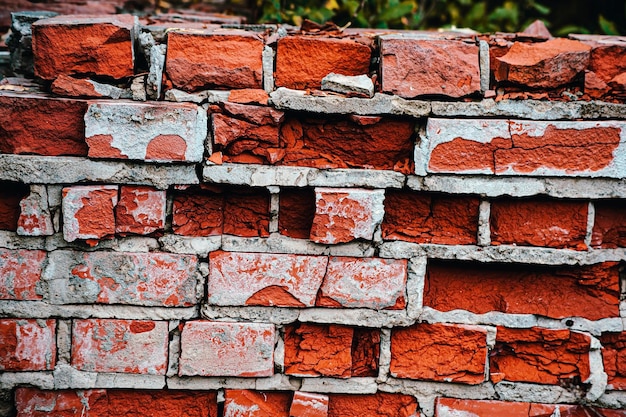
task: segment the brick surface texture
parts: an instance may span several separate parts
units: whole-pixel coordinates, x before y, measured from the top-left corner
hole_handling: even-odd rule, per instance
[[[0,1],[0,22],[12,32],[4,39],[13,70],[0,80],[0,415],[24,417],[184,417],[626,417],[626,37],[578,34],[555,38],[539,20],[521,32],[487,34],[342,27],[303,21],[301,26],[253,24],[239,16],[210,13],[206,7],[155,13],[147,5],[136,15],[119,12],[148,1]],[[364,94],[356,81],[373,85],[373,94]],[[322,81],[332,72],[344,81]]]

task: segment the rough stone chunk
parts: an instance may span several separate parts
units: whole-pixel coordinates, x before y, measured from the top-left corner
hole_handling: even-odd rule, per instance
[[[626,369],[624,365],[626,364],[626,331],[619,333],[605,333],[599,338],[602,345],[602,353],[604,369],[608,376],[608,389],[619,390],[626,390]]]
[[[100,319],[73,320],[72,333],[72,348],[71,365],[79,370],[95,372],[111,372],[158,375],[165,375],[168,357],[168,323],[164,321],[101,319]]]
[[[479,384],[484,382],[487,356],[487,333],[485,329],[477,326],[471,326],[421,323],[410,327],[393,329],[391,339],[391,361],[390,370],[393,376],[401,378],[472,384]]]
[[[595,220],[592,235],[591,246],[598,248],[609,248],[626,247],[626,202],[623,200],[603,200],[594,203],[595,211]]]
[[[54,233],[51,214],[49,209],[47,188],[43,185],[31,185],[29,195],[20,201],[20,215],[18,221],[17,234],[24,236],[48,236]]]
[[[461,97],[480,92],[479,46],[455,40],[427,39],[412,39],[390,35],[381,37],[381,64],[382,92],[394,94],[404,98],[413,98],[425,95],[443,95],[451,97]]]
[[[298,391],[294,393],[292,402],[290,407],[289,416],[292,417],[328,417],[328,405],[329,399],[327,395],[326,395]]]
[[[450,196],[418,192],[391,190],[387,190],[385,198],[385,215],[382,224],[382,235],[384,240],[401,240],[418,243],[429,243],[455,245],[464,244],[475,244],[477,240],[479,208],[479,198],[471,196]]]
[[[498,326],[496,344],[490,356],[490,374],[491,380],[497,382],[501,380],[547,384],[557,384],[566,380],[576,378],[582,382],[586,381],[590,374],[589,354],[590,344],[590,336],[568,330],[554,330],[541,328],[521,329],[511,329]]]
[[[330,307],[385,309],[404,309],[406,302],[407,261],[377,258],[365,258],[331,257],[329,261],[326,275],[324,279],[316,305]]]
[[[321,88],[323,90],[331,91],[343,94],[352,97],[364,97],[371,98],[374,94],[374,85],[371,79],[367,75],[349,76],[340,74],[330,73],[322,79]]]
[[[40,371],[53,370],[56,362],[56,320],[52,319],[45,320],[23,319],[0,319],[0,371]]]
[[[175,87],[188,91],[210,88],[232,89],[249,88],[261,89],[263,76],[262,65],[262,55],[264,43],[261,37],[257,33],[240,30],[217,30],[207,29],[203,30],[173,31],[168,33],[167,43],[166,72]]]
[[[375,232],[382,221],[384,213],[384,190],[349,189],[341,188],[316,188],[316,211],[311,230],[310,239],[315,242],[329,244],[343,243],[358,239],[372,240]]]
[[[181,354],[179,362],[179,376],[191,376],[195,375],[206,376],[260,377],[274,375],[274,361],[273,357],[275,334],[275,330],[273,325],[261,323],[240,323],[197,321],[191,321],[184,324],[181,334]]]
[[[399,417],[419,417],[418,404],[416,398],[409,395],[385,393],[378,393],[367,395],[333,394],[329,396],[329,416],[338,417],[386,417],[390,416]]]
[[[578,249],[582,250],[587,249],[584,240],[586,235],[588,202],[548,199],[517,200],[505,199],[491,201],[490,220],[492,245],[496,243]]]
[[[225,392],[224,415],[236,417],[292,417],[289,413],[291,394],[284,392],[267,392],[247,390],[239,390],[227,389]]]
[[[197,260],[196,256],[163,253],[77,252],[67,251],[56,251],[49,253],[50,260],[44,272],[44,279],[48,281],[50,303],[61,304],[119,304],[153,306],[183,307],[197,304],[199,297],[197,289]]]
[[[95,185],[93,186],[76,186],[64,188],[62,209],[63,213],[63,234],[66,241],[71,242],[77,239],[99,239],[111,236],[115,233],[115,222],[114,209],[118,199],[118,186],[106,185]]]
[[[442,311],[465,310],[479,314],[495,311],[513,314],[535,314],[558,319],[576,316],[594,320],[619,316],[619,275],[617,263],[608,263],[579,267],[554,267],[515,265],[482,264],[454,262],[428,261],[423,305]],[[467,295],[471,288],[471,298]]]
[[[48,417],[52,415],[65,417],[98,416],[107,416],[126,417],[144,415],[148,412],[151,417],[171,417],[175,416],[196,417],[217,417],[217,392],[213,391],[144,390],[138,389],[129,390],[117,389],[67,390],[46,391],[33,388],[21,387],[16,389],[15,398],[16,407],[19,416],[40,417]]]
[[[85,142],[85,124],[83,118],[87,108],[86,102],[79,100],[49,98],[42,95],[32,94],[18,94],[0,91],[0,120],[2,120],[2,129],[0,129],[0,153],[19,154],[30,154],[54,156],[64,155],[87,156],[87,146]]]
[[[119,79],[132,76],[134,71],[133,33],[136,22],[136,17],[129,15],[86,16],[74,15],[65,15],[37,21],[32,25],[34,64],[35,74],[43,79],[52,80],[61,74],[79,74],[103,76]]]
[[[116,224],[116,233],[131,233],[144,235],[152,233],[163,229],[165,224],[166,206],[166,192],[145,186],[122,186],[120,189],[120,198],[115,210]]]
[[[186,103],[169,103],[161,102],[153,104],[136,103],[119,101],[115,102],[94,101],[90,104],[85,117],[85,136],[89,148],[88,157],[99,158],[128,159],[161,162],[181,161],[188,162],[201,162],[204,150],[204,141],[207,135],[207,115],[205,110],[195,105]]]
[[[328,257],[279,254],[220,252],[213,252],[209,255],[210,267],[210,273],[208,283],[208,303],[215,305],[232,305],[236,306],[251,305],[297,307],[312,307],[315,303],[316,296],[326,270],[328,262]]]
[[[46,252],[41,250],[9,249],[0,248],[0,299],[25,300],[38,300],[42,298],[38,285],[42,274],[43,264],[46,258]]]
[[[572,40],[560,38],[531,44],[516,42],[503,57],[496,58],[499,62],[495,77],[498,82],[506,81],[534,88],[553,88],[570,83],[586,68],[589,62],[591,47],[580,42]]]
[[[285,87],[295,89],[320,88],[322,79],[331,72],[344,75],[356,76],[369,73],[371,50],[369,46],[349,38],[336,38],[316,36],[290,36],[279,39],[277,47],[275,78],[276,87]]]

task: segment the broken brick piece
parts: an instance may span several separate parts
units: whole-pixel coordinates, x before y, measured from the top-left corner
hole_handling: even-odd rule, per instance
[[[116,233],[131,233],[145,235],[164,229],[166,206],[166,192],[146,186],[120,186],[120,198],[115,210],[116,224]]]
[[[318,394],[298,391],[294,393],[289,413],[289,417],[328,417],[328,405],[329,399],[327,395]]]
[[[63,189],[62,209],[63,213],[63,234],[66,241],[70,242],[80,239],[99,239],[113,235],[115,231],[115,222],[114,209],[118,199],[118,186],[108,185],[96,185],[92,186],[77,186],[67,187]]]
[[[94,75],[103,76],[119,79],[132,76],[134,72],[133,32],[136,21],[136,17],[126,14],[93,16],[67,15],[39,20],[32,25],[34,64],[35,74],[43,79],[52,80],[61,74],[69,75],[74,74]]]
[[[209,236],[222,234],[223,230],[223,214],[224,198],[221,189],[206,190],[195,188],[191,188],[187,190],[175,193],[173,198],[172,219],[172,229],[175,234],[189,236]]]
[[[72,331],[72,350],[71,363],[76,369],[93,372],[111,372],[158,375],[165,375],[168,358],[168,323],[164,321],[134,320],[102,319],[86,319],[84,320],[74,320]]]
[[[52,319],[0,319],[0,371],[48,371],[54,369],[56,361],[56,320]]]
[[[421,323],[410,327],[393,329],[391,339],[391,361],[390,370],[393,376],[401,378],[419,379],[471,384],[479,384],[484,382],[487,356],[487,333],[485,329],[475,326]]]
[[[567,329],[555,330],[535,327],[530,329],[511,329],[499,326],[497,330],[495,347],[490,355],[490,372],[492,379],[522,382],[531,382],[545,384],[557,384],[562,381],[575,378],[584,383],[590,375],[589,353],[590,347],[590,339],[588,335],[571,331]]]

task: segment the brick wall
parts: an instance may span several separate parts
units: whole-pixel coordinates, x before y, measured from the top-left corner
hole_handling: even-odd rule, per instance
[[[358,30],[301,32],[291,28],[220,25],[194,18],[138,20],[130,16],[63,16],[37,20],[30,15],[25,35],[32,36],[33,65],[20,61],[22,78],[7,78],[0,83],[0,386],[4,414],[23,416],[227,416],[231,417],[536,416],[626,416],[626,304],[624,300],[626,241],[626,38],[580,35],[550,40],[526,34],[479,35]],[[321,81],[331,72],[352,77]]]

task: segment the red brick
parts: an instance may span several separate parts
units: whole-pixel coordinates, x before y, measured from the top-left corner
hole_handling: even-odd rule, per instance
[[[620,137],[625,125],[620,122],[574,121],[576,122],[556,121],[469,120],[435,119],[428,120],[427,133],[429,140],[429,157],[428,168],[429,172],[447,172],[508,175],[554,175],[559,176],[592,175],[620,176],[615,160],[624,152],[620,144]]]
[[[543,404],[519,402],[509,402],[490,400],[478,400],[443,398],[439,397],[436,401],[435,410],[435,417],[458,417],[462,416],[483,417],[501,416],[516,417],[547,417],[555,415],[558,408],[559,416],[576,417],[585,417],[589,416],[606,417],[616,417],[626,415],[623,410],[613,410],[597,408],[583,405],[555,404]]]
[[[41,250],[8,249],[0,248],[0,299],[21,300],[39,300],[43,298],[41,293],[38,292],[37,285],[40,281],[44,262],[46,258],[46,252]]]
[[[587,249],[584,240],[586,236],[588,203],[581,201],[571,201],[551,199],[532,199],[528,200],[500,199],[491,202],[491,214],[490,223],[492,244],[508,244],[551,247],[558,248],[570,248],[582,250]]]
[[[51,80],[62,74],[79,74],[105,76],[117,79],[132,76],[134,72],[133,49],[133,39],[132,34],[135,18],[130,15],[111,15],[91,16],[67,15],[37,21],[33,25],[33,43],[34,65],[36,75],[47,80]]]
[[[209,253],[210,271],[208,285],[208,303],[215,305],[233,305],[237,306],[252,305],[295,307],[310,307],[314,305],[317,293],[324,277],[328,262],[328,257],[281,254],[272,254],[218,251]]]
[[[16,231],[18,227],[18,222],[20,215],[20,201],[29,194],[29,187],[26,185],[18,183],[6,182],[0,182],[0,230]],[[0,105],[0,112],[2,111],[2,107]]]
[[[45,371],[54,369],[56,360],[56,320],[52,319],[43,320],[27,319],[0,319],[0,371]]]
[[[495,77],[498,82],[506,81],[534,88],[551,88],[570,83],[588,66],[591,48],[583,43],[567,39],[553,39],[545,42],[531,43],[516,42],[505,55],[496,59],[500,62]]]
[[[608,384],[613,387],[608,389],[622,390],[626,390],[626,331],[619,333],[605,333],[599,338],[603,347],[602,352],[604,366],[604,370],[608,376]]]
[[[579,267],[556,267],[486,264],[430,261],[428,266],[424,294],[424,305],[442,311],[460,309],[479,314],[495,311],[514,314],[535,314],[553,318],[562,318],[578,316],[593,320],[619,316],[619,279],[618,264],[608,263]]]
[[[76,186],[63,188],[63,234],[66,241],[71,242],[77,239],[99,239],[111,236],[115,233],[115,222],[114,209],[118,199],[118,186],[106,185],[96,185],[92,186]]]
[[[262,55],[264,44],[262,38],[257,33],[240,30],[206,30],[169,32],[167,41],[168,45],[166,64],[166,72],[175,87],[190,91],[209,88],[253,88],[257,89],[262,88],[263,73],[262,66]],[[209,61],[206,57],[212,57]]]
[[[48,391],[25,387],[16,389],[15,399],[18,417],[46,417],[52,415],[59,417],[129,417],[143,415],[149,415],[153,417],[171,417],[175,416],[196,417],[217,417],[217,393],[209,391],[134,390],[100,389],[73,391],[66,390],[54,391]]]
[[[164,229],[166,210],[166,192],[145,186],[122,186],[120,189],[120,198],[115,210],[116,224],[116,233],[130,233],[146,235]]]
[[[370,47],[353,39],[316,36],[290,36],[279,39],[277,47],[276,60],[275,81],[276,87],[285,87],[295,89],[321,88],[321,79],[332,72],[345,75],[354,75],[369,74],[371,51]]]
[[[142,374],[165,375],[168,358],[168,323],[164,321],[101,319],[100,319],[88,319],[84,320],[74,320],[72,332],[72,347],[71,364],[78,370],[97,372],[112,372]]]
[[[352,364],[351,377],[374,377],[378,376],[378,365],[380,354],[380,330],[367,328],[355,327],[352,347]]]
[[[623,200],[602,200],[594,203],[595,211],[595,219],[592,233],[591,246],[598,248],[609,248],[626,247],[626,202]]]
[[[444,95],[452,97],[460,97],[480,92],[479,49],[477,45],[449,39],[414,39],[392,38],[381,39],[381,65],[382,91],[406,98],[413,98],[424,95]],[[417,66],[420,70],[416,71]]]
[[[195,375],[208,376],[264,377],[273,375],[274,369],[273,353],[275,338],[275,330],[273,325],[262,323],[244,323],[197,321],[191,321],[184,324],[181,334],[181,354],[179,362],[179,376],[191,376]]]
[[[316,205],[315,200],[315,192],[310,188],[281,188],[279,199],[279,212],[278,221],[280,234],[294,238],[307,239],[309,238],[315,214]]]
[[[60,303],[87,303],[177,307],[185,307],[195,305],[198,301],[197,288],[197,266],[198,260],[196,256],[164,253],[128,253],[96,251],[92,252],[74,252],[56,251],[51,254],[46,273],[49,283],[52,302]]]
[[[566,380],[575,378],[579,381],[585,382],[590,375],[589,355],[590,343],[590,337],[584,334],[570,331],[566,329],[560,330],[554,330],[535,327],[530,329],[510,329],[499,326],[497,330],[496,343],[494,348],[490,355],[490,369],[491,379],[497,382],[501,380],[547,384],[558,384]]]
[[[237,390],[227,389],[225,392],[224,415],[235,417],[291,417],[289,413],[291,394],[286,392],[268,392],[245,390]]]
[[[606,96],[610,96],[617,91],[611,91],[613,84],[619,79],[620,75],[626,73],[626,49],[618,39],[611,39],[604,36],[586,35],[578,35],[577,37],[586,44],[592,47],[588,70],[585,75],[585,86],[584,93],[594,99],[602,98]]]
[[[414,171],[413,152],[414,121],[382,118],[376,123],[361,124],[358,119],[342,117],[321,119],[317,118],[288,118],[281,126],[278,144],[270,143],[268,138],[261,140],[242,140],[235,142],[235,146],[216,146],[216,150],[223,151],[223,162],[249,163],[326,168],[360,168],[394,170],[409,174]]]
[[[49,208],[48,193],[45,185],[30,185],[30,194],[20,201],[20,215],[18,221],[17,233],[22,236],[49,236],[54,234],[54,230],[51,213]]]
[[[329,416],[336,417],[419,417],[418,404],[416,399],[412,396],[399,394],[381,393],[364,395],[334,394],[329,395]]]
[[[485,381],[485,368],[487,356],[487,333],[485,329],[475,326],[423,323],[409,327],[393,329],[391,339],[391,361],[390,370],[393,375],[400,378],[418,379],[471,384],[479,384]]]
[[[232,90],[229,95],[228,100],[229,102],[243,104],[251,104],[268,105],[269,98],[269,94],[265,90],[261,89],[241,89],[237,90]]]
[[[2,129],[0,129],[0,153],[17,154],[31,154],[53,156],[65,155],[80,156],[87,156],[87,146],[85,140],[85,130],[84,117],[87,107],[86,102],[80,100],[48,98],[42,95],[30,94],[17,94],[5,92],[0,92],[0,120],[2,120]]]
[[[289,417],[328,417],[328,403],[329,399],[327,395],[296,391],[294,394],[289,413]]]
[[[387,190],[385,198],[385,215],[382,224],[382,235],[385,240],[401,240],[418,243],[453,244],[476,244],[478,231],[479,201],[478,197],[464,196],[455,196],[395,190]]]
[[[383,202],[384,198],[384,190],[376,190],[334,188],[316,188],[316,211],[312,226],[310,239],[317,243],[331,244],[348,242],[358,239],[372,240],[376,230],[382,221],[384,210]]]
[[[352,364],[351,351],[354,333],[353,328],[337,325],[320,325],[303,323],[285,326],[285,374],[297,376],[325,376],[347,378],[351,377]]]
[[[365,308],[380,309],[403,309],[406,303],[406,297],[407,261],[377,258],[330,257],[327,270],[316,305],[328,307]]]
[[[225,189],[223,234],[226,234],[247,237],[264,237],[269,236],[270,204],[270,195],[268,190],[264,188],[230,187]]]

